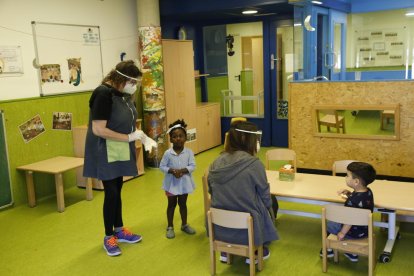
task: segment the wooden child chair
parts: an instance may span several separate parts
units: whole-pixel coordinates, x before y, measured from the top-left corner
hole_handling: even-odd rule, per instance
[[[263,268],[263,246],[254,246],[254,238],[253,219],[249,213],[232,211],[214,208],[212,208],[207,212],[208,220],[208,226],[210,246],[211,275],[215,275],[216,267],[216,252],[222,252],[227,253],[227,263],[231,264],[231,254],[247,257],[250,259],[250,275],[255,275],[255,260],[255,249],[258,253],[258,269],[260,272]],[[222,241],[216,239],[213,229],[213,224],[228,228],[239,229],[247,229],[248,241],[248,245],[235,244]]]
[[[323,266],[322,268],[323,272],[327,272],[327,249],[330,248],[334,250],[334,261],[338,263],[338,251],[368,256],[368,271],[370,276],[372,275],[375,267],[375,260],[374,256],[375,248],[375,237],[373,231],[373,220],[371,210],[366,209],[347,207],[340,205],[325,205],[322,209],[322,242]],[[364,225],[368,226],[368,238],[354,239],[338,240],[337,236],[333,234],[327,236],[327,220],[344,224],[353,225]]]

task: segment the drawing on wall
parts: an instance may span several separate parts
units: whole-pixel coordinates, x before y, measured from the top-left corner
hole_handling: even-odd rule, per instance
[[[43,124],[39,114],[38,114],[32,118],[19,126],[19,129],[23,139],[27,144],[29,142],[41,134],[45,132],[45,128]]]
[[[405,58],[405,47],[404,43],[406,34],[404,29],[390,29],[386,30],[360,30],[355,32],[356,67],[364,67],[395,66],[403,66]]]
[[[72,113],[64,112],[53,112],[53,118],[52,129],[57,130],[71,130],[72,122]]]
[[[21,47],[19,46],[0,46],[0,73],[19,74],[23,73],[23,69],[21,53]]]
[[[63,82],[61,75],[60,65],[58,64],[44,64],[43,66],[42,64],[40,68],[41,72],[41,78],[42,84],[48,83],[59,82]]]
[[[83,82],[82,78],[81,69],[81,58],[69,58],[68,60],[67,58],[69,73],[69,84],[74,84],[72,85],[77,86],[82,82]]]

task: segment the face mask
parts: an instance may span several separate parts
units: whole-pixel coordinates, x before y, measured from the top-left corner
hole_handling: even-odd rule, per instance
[[[136,84],[132,84],[129,82],[128,81],[124,87],[122,92],[132,95],[134,92],[135,94],[136,88],[137,90],[137,86]]]

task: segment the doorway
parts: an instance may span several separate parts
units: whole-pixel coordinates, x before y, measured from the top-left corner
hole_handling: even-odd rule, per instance
[[[294,69],[294,33],[293,22],[290,20],[272,22],[270,30],[270,72],[271,76],[270,81],[271,82],[270,87],[271,110],[270,114],[271,118],[270,122],[271,138],[271,146],[288,147],[288,112],[289,108],[288,83],[293,80]]]
[[[222,107],[222,133],[227,132],[232,117],[245,117],[256,124],[263,131],[262,144],[266,146],[288,147],[288,82],[293,79],[294,66],[293,27],[293,20],[284,20],[282,21],[271,21],[230,24],[220,26],[204,27],[204,37],[216,37],[220,29],[221,39],[204,40],[205,52],[204,65],[210,75],[207,80],[208,81],[208,100],[219,99]],[[213,51],[209,44],[216,40],[225,45],[225,49],[221,50],[221,63],[217,62],[218,50]],[[226,68],[214,74],[213,68]],[[212,32],[216,35],[207,35]]]
[[[227,60],[228,84],[228,90],[224,92],[222,96],[226,99],[223,103],[226,112],[223,116],[235,117],[240,116],[254,118],[264,118],[264,104],[263,100],[264,90],[263,44],[262,26],[262,22],[251,22],[247,23],[230,24],[226,25],[226,39],[232,43],[228,43]]]

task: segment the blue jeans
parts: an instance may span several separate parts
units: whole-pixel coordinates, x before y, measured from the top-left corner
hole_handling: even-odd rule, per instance
[[[335,222],[329,221],[327,223],[327,231],[328,233],[336,235],[341,231],[343,224]],[[345,239],[354,239],[353,237],[346,235],[345,234]]]

